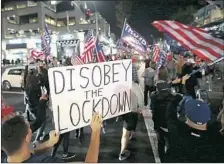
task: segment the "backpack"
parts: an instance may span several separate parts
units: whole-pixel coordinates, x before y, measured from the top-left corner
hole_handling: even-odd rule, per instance
[[[151,97],[151,104],[153,107],[152,111],[153,115],[152,117],[154,124],[154,128],[155,130],[161,127],[166,128],[167,128],[166,115],[166,111],[167,107],[171,100],[172,100],[173,96],[170,91],[171,90],[165,90],[161,91],[158,91],[154,93],[153,94]]]

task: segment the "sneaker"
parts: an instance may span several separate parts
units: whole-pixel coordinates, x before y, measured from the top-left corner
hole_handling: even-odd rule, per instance
[[[67,160],[75,157],[77,155],[74,153],[64,153],[62,156],[63,161],[64,160]]]
[[[106,131],[104,127],[103,128],[102,126],[102,131],[105,135]]]
[[[130,156],[130,151],[129,150],[125,150],[124,153],[120,154],[119,156],[119,160],[122,161],[126,159]]]

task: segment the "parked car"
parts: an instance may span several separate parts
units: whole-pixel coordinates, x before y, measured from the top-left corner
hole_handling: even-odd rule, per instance
[[[5,90],[10,90],[12,88],[20,88],[21,86],[21,80],[22,76],[20,76],[24,73],[25,69],[25,66],[16,66],[18,67],[14,67],[6,68],[6,69],[2,75],[2,89]],[[36,66],[29,66],[29,69],[36,69]]]

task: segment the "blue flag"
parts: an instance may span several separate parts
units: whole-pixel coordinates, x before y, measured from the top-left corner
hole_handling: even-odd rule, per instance
[[[167,34],[166,35],[165,33],[164,38],[166,42],[170,47],[170,51],[175,52],[173,53],[179,54],[183,52],[187,51],[185,48],[180,45],[178,45],[178,42],[174,40]]]
[[[148,45],[147,41],[139,34],[134,30],[126,23],[125,22],[122,33],[121,38],[124,42],[128,44],[133,48],[140,53],[147,53],[147,49]]]

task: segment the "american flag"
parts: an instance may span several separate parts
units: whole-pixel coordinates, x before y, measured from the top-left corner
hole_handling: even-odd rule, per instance
[[[84,51],[81,57],[84,62],[85,63],[89,63],[93,61],[93,51],[95,47],[95,41],[94,39],[92,30],[89,30],[86,35],[84,41]]]
[[[158,45],[154,44],[153,49],[153,61],[156,62],[158,61],[160,53],[160,49]]]
[[[163,50],[161,50],[159,54],[159,56],[157,64],[157,69],[158,69],[165,64],[167,56],[167,53]]]
[[[45,56],[47,57],[48,56],[51,54],[51,46],[50,48],[51,41],[51,37],[48,29],[46,23],[45,26],[43,34],[41,37],[41,41],[42,51],[43,51]]]
[[[84,63],[80,57],[81,56],[75,55],[74,54],[71,58],[71,61],[72,65],[80,65],[84,64]]]
[[[196,27],[188,26],[187,26],[176,21],[155,21],[152,23],[159,31],[168,33],[171,37],[178,41],[181,45],[193,53],[201,58],[206,61],[213,61],[223,56],[224,56],[224,43],[222,39],[216,38],[207,33],[205,30]]]
[[[96,45],[94,46],[96,46],[95,53],[97,62],[105,62],[106,61],[104,53],[101,45],[100,45],[98,37],[97,37],[96,41]]]

